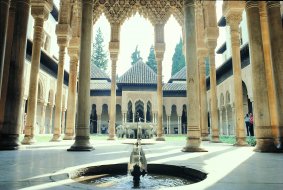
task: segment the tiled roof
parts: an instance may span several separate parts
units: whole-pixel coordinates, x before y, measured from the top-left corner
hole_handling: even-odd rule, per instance
[[[90,89],[95,90],[111,90],[111,82],[107,82],[105,83],[93,83],[90,85]]]
[[[91,63],[91,71],[90,75],[91,79],[105,79],[109,81],[111,81],[108,75],[94,64]]]
[[[186,88],[186,83],[165,83],[163,86],[163,91],[186,91],[187,87]]]
[[[125,73],[117,80],[117,83],[124,84],[157,84],[157,76],[155,72],[148,66],[140,60],[136,63]]]
[[[168,82],[170,83],[171,82],[175,80],[176,81],[186,81],[186,66],[184,67],[179,71],[172,76]]]

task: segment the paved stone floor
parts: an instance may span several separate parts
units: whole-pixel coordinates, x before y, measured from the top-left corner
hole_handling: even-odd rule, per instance
[[[184,145],[186,141],[165,142],[167,141],[153,144],[144,144],[143,148],[149,163],[161,163],[181,165],[200,170],[209,174],[204,181],[187,186],[172,188],[170,189],[207,189],[228,190],[232,189],[239,190],[271,190],[269,189],[279,190],[283,189],[283,154],[277,153],[257,153],[252,151],[254,147],[235,147],[231,145],[221,143],[217,144],[213,144],[209,142],[203,142],[202,147],[209,151],[208,152],[196,153],[184,153],[180,151]],[[21,150],[15,151],[0,151],[0,190],[19,189],[95,189],[86,185],[79,185],[72,180],[68,178],[67,173],[76,169],[92,165],[110,164],[119,163],[125,163],[129,161],[129,156],[133,146],[129,144],[123,144],[121,140],[115,141],[91,141],[96,150],[89,152],[67,152],[66,150],[74,141],[51,142],[47,143],[40,143],[30,146],[23,146]]]

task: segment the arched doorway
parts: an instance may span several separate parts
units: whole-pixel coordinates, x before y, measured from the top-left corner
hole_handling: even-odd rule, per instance
[[[251,113],[253,113],[252,103],[249,98],[248,96],[248,92],[247,87],[244,81],[242,81],[243,97],[243,108],[244,114]]]
[[[150,101],[147,102],[146,118],[146,122],[152,122],[152,105]]]
[[[133,122],[133,115],[132,106],[132,102],[130,101],[128,102],[127,117],[127,122]]]
[[[139,117],[140,119],[140,121],[143,122],[144,120],[144,103],[140,100],[138,100],[135,104],[135,113],[136,111],[135,116],[135,122],[138,122]]]
[[[96,105],[94,104],[92,104],[92,108],[90,118],[90,133],[97,133],[97,116]]]
[[[183,105],[182,116],[182,120],[181,118],[182,121],[182,125],[181,123],[182,129],[182,134],[186,134],[187,132],[187,112],[186,105]]]

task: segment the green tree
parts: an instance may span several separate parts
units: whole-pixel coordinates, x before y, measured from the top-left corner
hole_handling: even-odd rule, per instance
[[[104,41],[101,30],[99,27],[96,34],[95,40],[93,44],[93,47],[91,59],[92,64],[94,64],[98,67],[103,70],[106,70],[108,65],[108,60],[106,50],[105,52],[103,43]]]
[[[138,50],[138,46],[136,46],[136,48],[134,52],[133,52],[131,56],[132,60],[131,65],[133,65],[142,58],[140,56],[140,51]]]
[[[178,44],[176,45],[174,54],[172,58],[172,65],[171,76],[172,76],[182,69],[185,65],[185,58],[183,54],[183,43],[181,37],[180,40]]]
[[[155,47],[151,46],[147,62],[146,63],[156,74],[157,72],[157,64],[155,55],[154,48]]]

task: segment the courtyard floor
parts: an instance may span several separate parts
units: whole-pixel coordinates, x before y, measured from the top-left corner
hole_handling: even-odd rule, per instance
[[[162,142],[155,142],[155,144],[142,144],[148,163],[170,164],[184,166],[203,171],[208,174],[206,179],[201,182],[186,186],[171,188],[169,189],[190,189],[195,190],[199,189],[218,190],[228,190],[232,189],[239,190],[274,190],[283,189],[283,153],[259,153],[253,152],[253,147],[235,147],[230,144],[203,142],[201,146],[209,152],[195,153],[185,153],[180,151],[186,142],[184,136],[183,139],[173,139]],[[94,136],[91,141],[95,150],[88,152],[67,152],[66,150],[72,145],[74,141],[49,142],[39,142],[33,145],[23,145],[19,151],[0,151],[0,190],[19,189],[96,189],[92,186],[86,185],[79,185],[68,177],[68,172],[88,166],[122,163],[128,163],[133,144],[124,144],[125,140],[107,141],[105,137],[98,137],[96,141]]]

